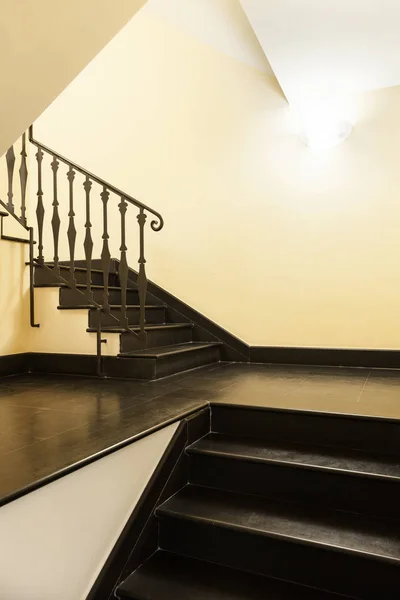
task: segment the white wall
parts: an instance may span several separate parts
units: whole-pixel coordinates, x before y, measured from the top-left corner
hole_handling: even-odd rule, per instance
[[[177,428],[179,424],[173,424],[79,470],[37,490],[0,508],[0,598],[10,600],[84,600],[87,595]]]
[[[37,137],[156,209],[166,218],[163,232],[147,234],[147,269],[150,278],[251,345],[398,348],[400,337],[399,305],[400,301],[400,220],[398,150],[400,135],[400,86],[354,96],[347,110],[356,123],[352,136],[341,146],[317,154],[303,145],[291,126],[286,103],[275,80],[141,13],[108,46],[41,117],[36,128]],[[131,266],[136,266],[137,249],[130,255]],[[133,219],[131,247],[136,244]],[[118,236],[118,222],[112,228]]]
[[[80,71],[136,13],[145,4],[146,0],[120,0],[116,3],[108,0],[71,0],[67,2],[55,2],[51,0],[0,0],[0,94],[2,101],[2,124],[0,132],[0,155],[19,137],[50,103]]]

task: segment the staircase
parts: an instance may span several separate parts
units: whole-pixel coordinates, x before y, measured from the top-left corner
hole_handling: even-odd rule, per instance
[[[35,287],[56,287],[60,289],[58,309],[72,312],[77,309],[88,309],[87,333],[96,333],[93,353],[96,357],[96,375],[151,380],[216,362],[221,359],[221,344],[216,336],[208,333],[148,292],[145,257],[147,233],[160,231],[164,224],[161,214],[34,139],[32,126],[5,155],[8,187],[7,191],[1,190],[0,203],[1,238],[29,245],[30,289],[30,322],[32,327],[40,327],[35,318]],[[107,342],[103,335],[119,337],[119,353],[115,357],[114,346],[108,358],[113,358],[112,366],[106,374],[102,357],[102,344]],[[3,234],[3,218],[11,216],[24,237],[11,237]],[[29,178],[37,177],[28,188],[28,153],[34,149],[37,169]],[[130,269],[128,264],[129,256],[138,257],[137,271]],[[29,198],[26,192],[31,189],[37,190],[35,196]],[[19,185],[15,182],[19,161]],[[77,342],[76,357],[80,357],[80,348]],[[35,212],[29,205],[35,201]],[[93,259],[95,252],[99,258]]]
[[[35,266],[35,287],[60,287],[58,310],[73,311],[77,309],[88,309],[88,323],[87,332],[95,333],[99,330],[103,333],[119,336],[120,353],[118,357],[124,360],[118,364],[118,376],[127,378],[151,380],[220,361],[220,343],[213,341],[195,341],[194,326],[190,321],[175,322],[170,308],[153,295],[147,294],[145,309],[145,319],[146,343],[144,349],[142,340],[131,332],[139,333],[140,305],[138,285],[132,280],[128,280],[126,312],[130,331],[120,325],[122,313],[122,304],[121,300],[122,290],[119,277],[118,260],[112,260],[107,289],[110,308],[109,312],[98,310],[86,301],[81,292],[86,290],[87,272],[86,267],[74,266],[76,290],[60,282],[54,273],[54,264],[46,264],[46,268]],[[104,273],[102,269],[91,268],[91,288],[95,302],[101,303],[104,296]],[[63,276],[68,277],[71,264],[58,265]],[[101,264],[99,259],[94,264]]]
[[[400,421],[289,410],[256,409],[230,406],[212,406],[211,433],[186,448],[187,471],[185,477],[186,485],[156,508],[158,527],[157,550],[120,584],[115,593],[122,600],[331,600],[345,598],[364,600],[393,600],[399,596],[400,583]]]

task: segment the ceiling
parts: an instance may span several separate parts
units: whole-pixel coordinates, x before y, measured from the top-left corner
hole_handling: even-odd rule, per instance
[[[221,52],[269,74],[273,74],[267,59],[238,0],[149,0],[141,12],[161,18],[165,22],[181,30],[204,43],[209,45]]]
[[[335,94],[346,95],[400,84],[400,2],[396,0],[239,0],[251,24],[289,102]]]
[[[340,97],[356,93],[400,84],[400,0],[149,0],[143,10],[160,18],[177,28],[224,53],[276,77],[290,104],[300,104],[335,96]]]

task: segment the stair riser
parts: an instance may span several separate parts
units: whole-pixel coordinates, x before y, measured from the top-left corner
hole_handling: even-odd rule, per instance
[[[86,302],[82,295],[68,288],[60,288],[60,305],[63,306],[80,305],[84,302]],[[121,305],[121,292],[118,290],[109,290],[109,303],[112,305]],[[139,304],[139,299],[137,290],[127,290],[127,304],[135,305]],[[97,289],[92,290],[94,301],[100,304],[103,304],[104,297],[103,290]]]
[[[194,522],[189,520],[160,516],[160,547],[175,553],[205,560],[244,570],[327,590],[333,592],[355,596],[368,600],[393,600],[398,590],[400,571],[398,566],[379,561],[365,555],[363,557],[348,553],[277,538],[253,534],[243,530],[235,530],[223,527],[216,524]]]
[[[308,445],[315,445],[364,450],[370,452],[394,454],[400,456],[400,421],[328,414],[296,411],[268,409],[251,409],[247,408],[213,405],[212,410],[212,431],[225,434],[256,439],[286,441],[293,443],[302,443]]]
[[[111,365],[107,367],[107,375],[110,377],[119,377],[149,380],[153,380],[201,366],[213,363],[219,361],[219,347],[215,348],[196,350],[178,355],[170,356],[162,359],[140,358],[122,358],[117,361],[113,361]]]
[[[35,285],[44,285],[59,284],[60,280],[55,273],[44,268],[36,267],[34,278]],[[92,272],[91,277],[92,285],[103,285],[104,278],[102,273]],[[82,271],[75,271],[75,280],[77,284],[86,284],[86,272]],[[108,277],[108,283],[112,286],[119,286],[118,274],[110,273]],[[70,279],[70,274],[68,270],[62,269],[61,272],[61,277],[69,282]]]
[[[216,346],[214,347],[196,350],[177,355],[170,356],[156,361],[156,378],[163,377],[195,368],[218,362],[220,359],[220,348]]]
[[[184,327],[180,328],[163,329],[149,330],[147,333],[147,342],[146,347],[148,348],[171,345],[183,343],[192,341],[192,329],[189,327]],[[135,336],[128,333],[122,333],[120,339],[120,352],[127,352],[142,349],[144,344]]]
[[[157,324],[165,323],[166,317],[166,311],[164,307],[161,306],[156,308],[147,308],[145,317],[148,324]],[[101,324],[105,326],[110,325],[116,325],[115,318],[119,320],[121,319],[121,309],[111,309],[111,314],[109,314],[102,312],[100,318]],[[127,314],[129,325],[139,325],[140,312],[138,308],[127,308]],[[89,313],[89,327],[97,327],[99,316],[97,311],[91,310]]]
[[[400,496],[400,481],[396,482],[321,470],[314,470],[306,468],[216,457],[210,455],[190,454],[190,483],[223,490],[309,504],[391,518],[399,518]]]

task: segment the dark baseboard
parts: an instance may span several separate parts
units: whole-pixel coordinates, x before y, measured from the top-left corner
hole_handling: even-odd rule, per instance
[[[374,368],[391,369],[400,369],[400,350],[312,348],[254,346],[249,348],[249,360],[245,360],[230,358],[231,362],[242,362],[289,365]],[[21,353],[9,355],[0,356],[0,378],[19,374],[32,373],[78,375],[92,377],[97,376],[97,359],[96,355],[76,354],[42,353]],[[128,371],[122,367],[130,365],[122,359],[112,356],[104,356],[103,361],[103,369],[106,377],[115,378],[133,378]]]
[[[171,496],[187,483],[187,467],[185,451],[186,446],[210,431],[210,409],[207,408],[183,420],[180,424],[144,491],[126,524],[109,557],[103,567],[86,600],[105,600],[109,598],[114,598],[114,590],[121,581],[147,559],[157,549],[158,539],[158,529],[155,514],[156,506]]]
[[[46,353],[28,353],[29,369],[31,373],[79,375],[91,377],[97,375],[97,355]]]
[[[27,373],[29,372],[29,353],[17,353],[19,354],[4,355],[0,357],[0,377],[4,377],[12,375]]]
[[[381,368],[396,369],[400,369],[400,350],[374,349],[307,348],[291,347],[282,347],[254,346],[250,348],[250,362],[255,363],[259,363],[320,366],[347,367]]]

